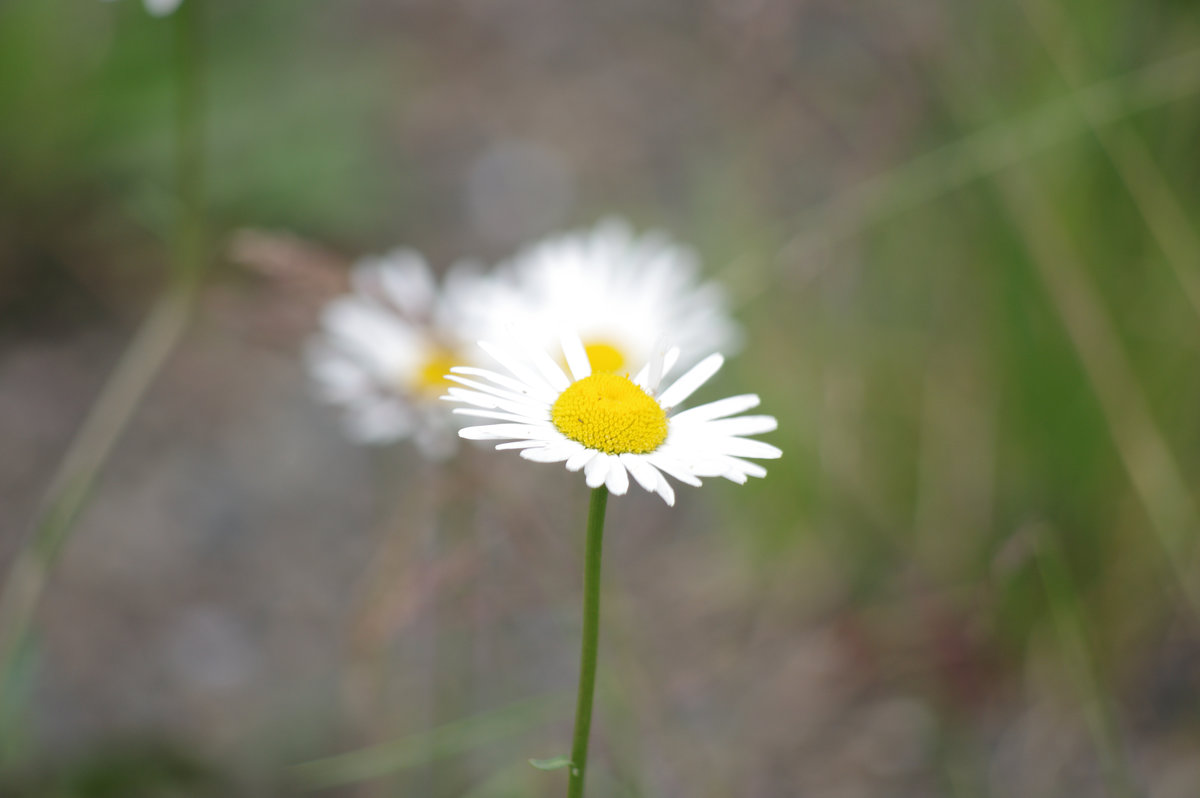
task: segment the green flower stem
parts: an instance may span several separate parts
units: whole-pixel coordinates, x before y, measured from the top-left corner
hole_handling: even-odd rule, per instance
[[[205,160],[206,138],[204,119],[204,79],[205,34],[202,18],[204,2],[200,0],[187,0],[175,13],[175,78],[177,97],[175,133],[175,158],[177,205],[173,243],[173,276],[177,285],[189,288],[199,280],[206,258],[205,227]]]
[[[586,543],[583,620],[580,673],[573,741],[569,767],[568,798],[582,798],[584,790],[597,661],[600,606],[600,579],[602,540],[608,490],[604,485],[592,491],[588,517]]]

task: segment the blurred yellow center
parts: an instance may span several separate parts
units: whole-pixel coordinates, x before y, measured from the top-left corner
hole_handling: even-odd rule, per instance
[[[445,378],[453,366],[462,365],[462,360],[449,350],[435,348],[417,371],[415,382],[415,389],[422,393],[436,396],[444,392],[445,388],[453,383]]]
[[[595,341],[585,344],[585,351],[594,372],[617,372],[625,363],[625,358],[620,349],[609,343],[601,341]]]
[[[668,426],[666,413],[650,395],[626,377],[610,373],[596,373],[570,385],[553,404],[551,416],[555,427],[567,437],[588,447],[610,454],[653,452],[667,437]]]

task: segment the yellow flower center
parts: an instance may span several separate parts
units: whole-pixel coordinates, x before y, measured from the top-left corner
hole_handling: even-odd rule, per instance
[[[415,391],[422,394],[435,397],[443,393],[447,386],[454,384],[445,378],[453,366],[462,365],[463,361],[452,352],[446,349],[437,348],[432,350],[424,362],[416,372],[413,386]]]
[[[557,399],[552,408],[551,417],[555,427],[567,437],[588,447],[610,454],[653,452],[667,438],[668,426],[666,413],[654,399],[628,378],[610,373],[596,373],[570,385]]]
[[[585,351],[594,372],[617,372],[625,363],[625,357],[619,348],[609,343],[602,341],[593,341],[585,345]]]

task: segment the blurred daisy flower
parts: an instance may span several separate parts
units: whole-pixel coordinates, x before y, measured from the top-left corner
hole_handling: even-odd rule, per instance
[[[539,342],[546,351],[557,345],[558,330],[577,330],[594,371],[620,372],[647,362],[666,339],[680,347],[683,365],[689,365],[708,352],[728,351],[736,345],[740,333],[726,311],[724,293],[715,282],[699,284],[697,255],[659,231],[637,234],[624,220],[606,219],[592,229],[556,235],[525,248],[497,270],[500,277],[490,309],[519,331],[521,337]]]
[[[485,280],[467,263],[450,269],[439,289],[425,260],[414,250],[400,249],[382,257],[364,259],[351,270],[351,292],[328,303],[321,316],[322,332],[307,346],[307,362],[320,397],[343,408],[347,433],[357,442],[382,444],[412,437],[424,454],[440,459],[454,452],[456,423],[438,399],[448,386],[444,376],[452,365],[466,362],[467,344],[486,334],[479,326],[481,293]]]
[[[145,6],[148,12],[155,16],[167,16],[176,10],[183,0],[144,0]]]
[[[646,490],[657,494],[671,506],[675,493],[663,474],[697,487],[703,477],[721,477],[744,484],[749,476],[764,477],[767,470],[743,458],[774,459],[782,454],[777,447],[745,436],[773,431],[778,423],[769,415],[737,415],[760,404],[753,393],[731,397],[681,411],[676,408],[717,372],[723,363],[722,355],[712,353],[660,391],[661,382],[679,360],[679,348],[655,354],[633,378],[593,367],[581,338],[570,334],[560,342],[570,376],[544,350],[486,343],[480,344],[508,373],[470,366],[453,367],[448,379],[459,385],[448,389],[445,399],[469,405],[454,411],[459,414],[489,419],[494,423],[462,428],[458,435],[469,440],[503,440],[496,449],[517,449],[526,460],[548,463],[563,462],[568,471],[583,471],[589,488],[604,486],[617,496],[626,493],[631,477]]]

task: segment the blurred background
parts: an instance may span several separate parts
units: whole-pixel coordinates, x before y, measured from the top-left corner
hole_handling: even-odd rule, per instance
[[[407,444],[372,450],[347,442],[334,411],[314,401],[299,353],[354,258],[403,244],[422,250],[439,269],[466,255],[497,261],[531,238],[617,213],[695,245],[709,275],[727,285],[748,343],[699,399],[756,391],[781,427],[766,438],[786,452],[764,481],[681,489],[675,509],[637,490],[609,505],[599,694],[589,791],[596,796],[1145,796],[1200,796],[1200,509],[1200,6],[1184,0],[1024,0],[1002,3],[716,0],[590,4],[421,0],[186,0],[176,16],[153,18],[138,0],[3,0],[0,4],[0,715],[0,794],[37,796],[554,796],[566,780],[525,763],[567,751],[576,678],[585,486],[577,477],[477,448],[435,465]],[[176,134],[181,98],[206,137],[183,141],[185,185],[206,209],[202,277],[171,275],[180,208]]]

